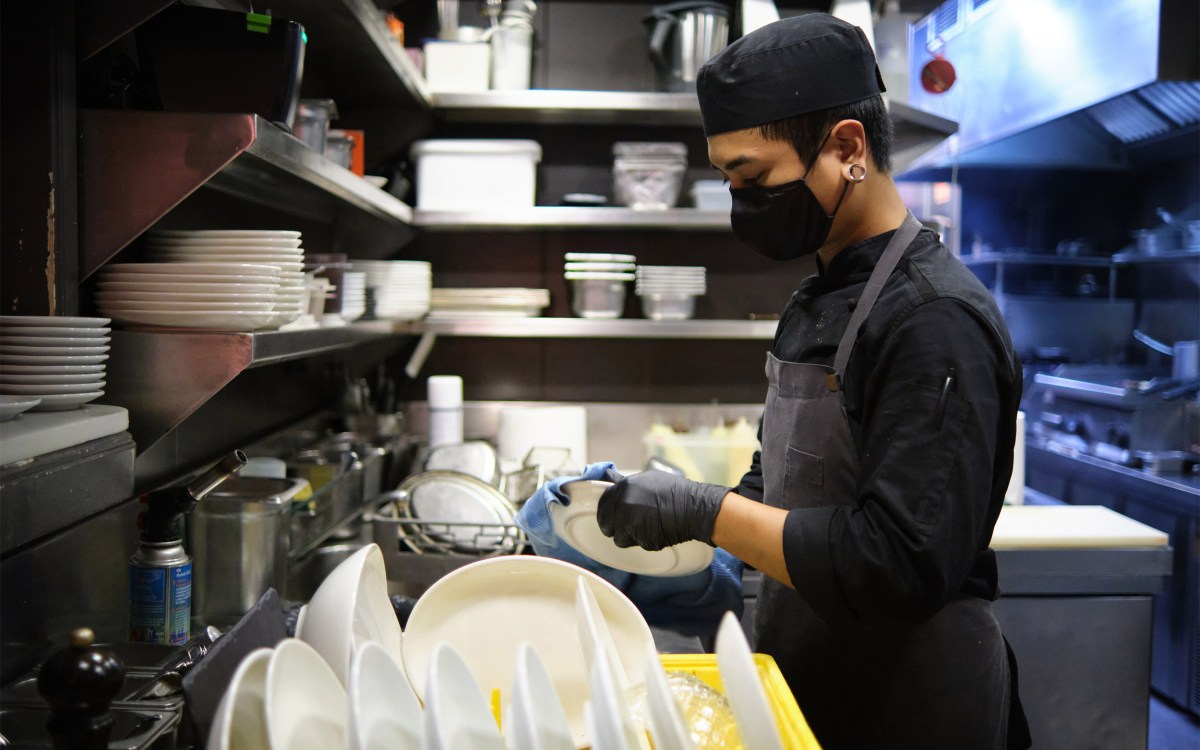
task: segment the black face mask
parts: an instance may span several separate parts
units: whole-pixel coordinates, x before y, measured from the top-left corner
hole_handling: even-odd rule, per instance
[[[731,215],[732,228],[736,236],[762,255],[777,261],[788,261],[817,251],[826,241],[838,209],[844,199],[850,183],[846,182],[833,214],[827,215],[803,177],[794,181],[771,187],[753,186],[729,190],[733,200]]]

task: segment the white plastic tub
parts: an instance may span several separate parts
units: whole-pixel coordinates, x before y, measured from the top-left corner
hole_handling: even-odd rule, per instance
[[[732,208],[732,197],[729,191],[728,185],[721,180],[699,180],[694,183],[690,191],[695,207],[701,210],[730,212]]]
[[[541,157],[541,147],[537,142],[529,140],[483,140],[449,139],[419,141],[413,144],[411,156],[416,163],[417,191],[417,208],[427,210],[444,210],[453,211],[527,208],[535,206],[536,166]]]

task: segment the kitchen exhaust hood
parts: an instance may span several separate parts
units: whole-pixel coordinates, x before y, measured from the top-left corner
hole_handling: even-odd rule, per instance
[[[1200,2],[1187,0],[949,0],[910,27],[910,106],[959,122],[959,131],[908,165],[905,177],[957,166],[1006,166],[1099,169],[1124,169],[1200,153]],[[958,78],[944,94],[931,93],[922,88],[921,73],[930,60],[948,59]]]

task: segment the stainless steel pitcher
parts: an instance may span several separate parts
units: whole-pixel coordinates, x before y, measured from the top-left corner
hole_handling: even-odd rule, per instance
[[[655,70],[659,89],[672,92],[695,91],[697,73],[704,63],[727,46],[729,34],[729,9],[723,3],[700,0],[689,0],[656,7],[644,18],[649,34],[649,55]]]

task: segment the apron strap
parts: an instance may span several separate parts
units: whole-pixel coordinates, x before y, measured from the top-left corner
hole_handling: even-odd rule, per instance
[[[903,222],[890,240],[867,282],[839,344],[833,364],[834,370],[839,378],[843,375],[860,329],[874,305],[886,282],[907,248],[916,237],[922,226],[915,218],[912,213],[908,212]]]

